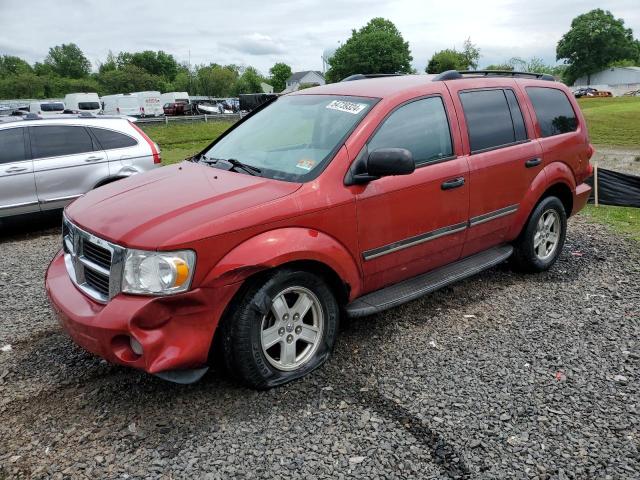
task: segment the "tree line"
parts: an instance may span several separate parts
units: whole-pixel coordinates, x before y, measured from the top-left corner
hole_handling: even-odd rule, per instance
[[[97,71],[92,71],[92,64],[76,44],[70,43],[52,47],[43,62],[36,62],[32,65],[18,56],[0,55],[0,98],[57,98],[73,92],[96,92],[100,95],[150,90],[165,91],[186,91],[193,95],[202,95],[214,97],[228,97],[240,94],[261,92],[261,82],[268,83],[278,91],[284,90],[286,80],[291,74],[291,68],[283,63],[276,63],[270,70],[270,76],[263,76],[255,67],[247,66],[210,64],[191,67],[187,64],[178,62],[174,56],[163,51],[121,52],[116,55],[110,52],[105,60],[97,65]]]
[[[0,56],[0,98],[47,98],[60,97],[71,92],[96,92],[101,95],[145,90],[174,91],[187,91],[191,94],[218,97],[236,96],[242,93],[260,92],[262,82],[272,85],[277,93],[284,89],[286,80],[293,72],[286,63],[276,63],[265,77],[251,66],[209,64],[192,67],[176,61],[173,55],[160,51],[153,51],[109,53],[105,61],[98,64],[96,71],[92,71],[92,65],[78,46],[71,43],[52,47],[44,61],[32,65],[19,57],[7,55]],[[610,66],[640,65],[640,41],[634,38],[632,30],[625,27],[623,19],[615,18],[611,12],[599,8],[573,18],[569,31],[557,43],[556,58],[562,64],[550,65],[536,57],[528,59],[513,57],[499,64],[488,65],[483,69],[548,73],[571,85],[577,78],[590,75]],[[373,18],[362,28],[352,30],[351,37],[342,44],[328,61],[327,82],[335,82],[357,73],[396,73],[401,74],[416,73],[409,45],[392,21],[382,18]],[[481,49],[467,38],[461,49],[451,48],[435,52],[428,62],[425,72],[438,73],[448,70],[478,69]]]

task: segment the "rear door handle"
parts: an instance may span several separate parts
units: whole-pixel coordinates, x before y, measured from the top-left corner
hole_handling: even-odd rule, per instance
[[[527,168],[531,168],[540,165],[541,161],[541,159],[539,158],[536,158],[528,160],[525,163],[525,167]]]
[[[15,173],[22,172],[28,170],[26,167],[19,167],[15,166],[17,167],[11,167],[4,171],[7,173]]]
[[[458,177],[458,178],[446,181],[441,184],[441,189],[444,190],[452,189],[460,187],[464,185],[465,181],[464,177]]]
[[[85,159],[85,162],[94,162],[98,161],[103,160],[103,157],[95,156],[90,156]]]

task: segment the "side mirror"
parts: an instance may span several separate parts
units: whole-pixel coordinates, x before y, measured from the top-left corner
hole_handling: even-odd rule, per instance
[[[369,154],[366,167],[366,173],[373,177],[379,177],[399,175],[405,175],[413,173],[415,169],[415,163],[412,154],[409,150],[401,148],[386,148],[373,151]]]

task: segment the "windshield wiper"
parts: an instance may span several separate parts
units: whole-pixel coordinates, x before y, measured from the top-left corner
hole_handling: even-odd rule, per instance
[[[203,155],[200,160],[205,163],[212,165],[218,164],[219,162],[228,164],[231,166],[230,171],[231,169],[235,170],[240,169],[251,175],[258,176],[261,174],[261,169],[242,162],[234,158],[224,159],[219,158],[207,157]]]

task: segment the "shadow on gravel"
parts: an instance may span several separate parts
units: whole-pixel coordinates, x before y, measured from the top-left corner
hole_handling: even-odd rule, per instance
[[[56,210],[54,211],[30,214],[6,218],[0,218],[0,242],[19,240],[28,237],[33,237],[45,233],[52,233],[52,230],[61,228],[62,218],[62,210]]]

